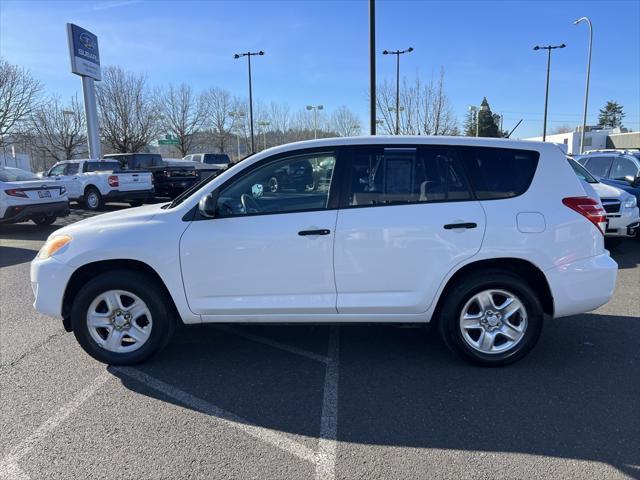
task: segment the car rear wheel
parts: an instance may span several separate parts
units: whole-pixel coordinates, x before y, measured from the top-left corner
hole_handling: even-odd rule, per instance
[[[47,226],[51,225],[56,221],[57,217],[54,215],[41,215],[43,216],[36,217],[31,220],[37,225],[40,226]]]
[[[108,364],[117,365],[130,365],[142,362],[154,354],[167,344],[173,334],[175,323],[172,313],[173,309],[162,294],[163,289],[152,278],[138,272],[120,270],[102,273],[91,280],[80,290],[74,300],[71,315],[71,321],[74,334],[84,350],[95,359]]]
[[[543,326],[544,314],[539,300],[533,289],[520,277],[503,271],[488,271],[467,276],[447,294],[438,319],[441,334],[446,344],[455,352],[471,363],[486,366],[500,366],[512,363],[524,357],[537,343]]]
[[[87,209],[94,211],[100,210],[103,206],[103,201],[102,197],[100,193],[97,189],[93,187],[89,187],[85,192],[84,199],[84,204]]]

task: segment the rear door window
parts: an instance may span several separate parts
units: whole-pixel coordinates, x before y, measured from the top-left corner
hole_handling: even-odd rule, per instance
[[[406,204],[461,200],[471,200],[471,194],[465,177],[453,150],[447,147],[393,148],[354,148],[350,156],[350,186],[347,193],[346,206],[355,207]]]
[[[68,165],[67,163],[65,174],[68,175],[73,175],[78,173],[79,171],[79,163],[69,163]]]
[[[529,188],[536,170],[539,158],[539,152],[516,149],[481,147],[460,147],[461,153],[466,170],[472,185],[479,200],[485,200],[511,198],[521,195]]]
[[[614,157],[606,156],[595,156],[587,159],[584,165],[591,174],[597,177],[602,177],[606,178],[610,169]]]

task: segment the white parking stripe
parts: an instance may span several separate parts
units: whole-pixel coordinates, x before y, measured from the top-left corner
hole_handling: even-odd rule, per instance
[[[271,346],[275,348],[290,352],[291,353],[302,356],[327,364],[329,360],[329,358],[325,356],[317,354],[313,352],[285,344],[263,337],[247,333],[235,328],[222,326],[217,326],[216,328],[227,333],[242,337],[256,342]]]
[[[339,369],[339,327],[333,325],[330,332],[328,344],[328,360],[326,368],[319,443],[316,461],[316,479],[327,480],[333,480],[335,476],[337,441],[338,413],[338,391]]]
[[[79,392],[67,403],[41,425],[28,437],[13,448],[0,464],[0,478],[15,478],[26,479],[29,477],[18,467],[17,462],[22,458],[29,453],[29,451],[47,435],[60,425],[64,421],[79,407],[87,400],[108,380],[113,377],[106,371],[105,371]]]
[[[190,394],[131,367],[118,367],[114,369],[172,398],[193,409],[207,414],[220,420],[226,424],[268,444],[272,445],[299,458],[312,463],[316,461],[316,455],[312,450],[282,434],[256,425],[230,412],[224,410],[204,400]]]

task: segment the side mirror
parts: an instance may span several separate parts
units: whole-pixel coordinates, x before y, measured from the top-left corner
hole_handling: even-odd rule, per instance
[[[216,207],[217,201],[217,192],[212,192],[202,197],[199,202],[199,212],[203,217],[208,218],[215,218]]]
[[[628,175],[624,177],[624,180],[628,182],[630,185],[634,187],[640,185],[640,175],[635,177]]]

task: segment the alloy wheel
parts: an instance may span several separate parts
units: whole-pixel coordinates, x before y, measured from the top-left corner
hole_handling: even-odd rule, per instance
[[[499,354],[511,350],[522,340],[525,335],[527,327],[527,312],[521,300],[515,295],[505,290],[495,289],[480,291],[472,296],[463,307],[459,319],[459,326],[464,342],[475,350],[485,354]]]

